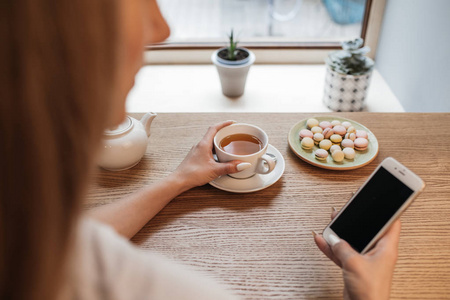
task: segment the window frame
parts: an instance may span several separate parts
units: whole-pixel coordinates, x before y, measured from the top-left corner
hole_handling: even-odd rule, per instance
[[[340,49],[340,44],[337,40],[336,42],[242,42],[241,46],[249,49],[253,51],[257,58],[256,63],[263,64],[289,64],[302,63],[307,64],[322,63],[330,51]],[[200,42],[198,43],[162,43],[147,45],[144,52],[144,60],[146,64],[206,64],[211,62],[211,54],[218,49],[224,47],[224,43],[212,42]],[[375,59],[377,45],[382,23],[386,0],[367,0],[361,30],[361,36],[364,40],[364,45],[369,46],[371,50],[368,54],[369,58]],[[279,55],[281,50],[284,55]]]

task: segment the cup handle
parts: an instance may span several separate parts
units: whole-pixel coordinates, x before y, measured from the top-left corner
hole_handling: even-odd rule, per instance
[[[275,167],[276,163],[275,159],[272,157],[266,154],[265,154],[260,158],[260,162],[257,167],[256,172],[260,174],[267,174],[273,171]],[[264,160],[267,164],[268,168],[265,168],[263,164],[263,162]]]

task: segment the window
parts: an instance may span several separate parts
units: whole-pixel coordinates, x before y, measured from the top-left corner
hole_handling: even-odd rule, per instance
[[[369,56],[374,57],[385,4],[385,0],[157,0],[162,12],[168,22],[172,32],[168,40],[161,44],[149,46],[145,57],[149,63],[209,63],[212,51],[226,45],[227,37],[232,27],[241,47],[248,47],[254,51],[260,63],[322,63],[330,50],[340,48],[339,41],[362,37],[372,50]]]

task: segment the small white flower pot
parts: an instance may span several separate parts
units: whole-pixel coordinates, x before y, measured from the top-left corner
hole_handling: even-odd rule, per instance
[[[327,66],[324,91],[323,102],[329,109],[339,112],[346,112],[363,111],[367,94],[367,93],[372,75],[372,71],[362,75],[353,75],[341,74],[333,71]]]
[[[255,54],[247,49],[245,49],[249,54],[248,58],[241,61],[227,61],[222,59],[218,57],[218,52],[224,49],[223,48],[217,50],[212,54],[211,59],[217,69],[220,79],[223,95],[230,97],[239,97],[244,93],[246,81],[249,69],[255,60]]]

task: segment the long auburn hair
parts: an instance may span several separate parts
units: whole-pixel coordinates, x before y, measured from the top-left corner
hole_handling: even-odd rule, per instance
[[[117,2],[112,0],[2,0],[0,6],[0,116],[0,299],[54,299],[62,282],[65,257],[93,161],[93,157],[109,114],[108,103],[115,96],[114,87],[116,73],[117,13]]]

